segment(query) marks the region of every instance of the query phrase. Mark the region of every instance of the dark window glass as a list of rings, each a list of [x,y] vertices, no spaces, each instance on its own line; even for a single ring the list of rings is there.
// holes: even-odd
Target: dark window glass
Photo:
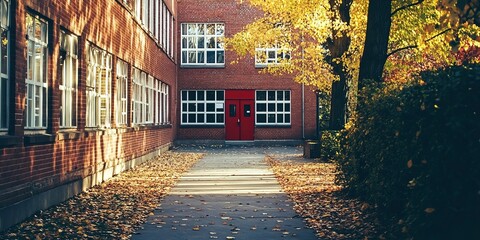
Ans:
[[[290,114],[285,114],[285,123],[290,123]]]
[[[205,110],[205,104],[204,103],[201,103],[197,104],[197,111],[200,112],[204,112]]]
[[[215,51],[207,51],[207,63],[215,63]]]
[[[207,100],[211,100],[214,101],[215,99],[215,91],[207,91]]]
[[[224,100],[224,92],[222,91],[217,91],[217,95],[216,93],[217,97],[217,100]]]
[[[277,103],[277,111],[279,112],[283,112],[283,103]]]
[[[268,106],[268,111],[271,112],[275,112],[276,111],[275,108],[275,103],[269,103]]]
[[[194,103],[189,103],[188,106],[189,104],[188,110],[189,108],[189,112],[196,112],[197,111],[196,108],[196,104]]]
[[[182,100],[187,100],[187,91],[182,91]]]
[[[250,117],[251,115],[251,106],[249,105],[244,105],[244,116],[246,117]]]
[[[285,110],[286,112],[290,112],[290,103],[285,103]]]
[[[273,101],[275,100],[275,91],[268,91],[268,100]]]
[[[182,122],[186,123],[188,118],[187,119],[187,114],[182,114]]]
[[[260,123],[266,123],[266,114],[257,114],[257,122]]]
[[[278,91],[277,94],[277,100],[283,100],[284,98],[284,91]]]
[[[215,104],[213,103],[207,103],[207,112],[215,112]]]
[[[234,104],[230,104],[229,107],[229,117],[236,117],[236,105]]]
[[[188,100],[196,100],[196,91],[189,91],[188,94]]]
[[[268,123],[275,123],[276,118],[275,120],[275,114],[268,114]]]
[[[277,123],[283,123],[283,116],[285,115],[281,114],[277,114]]]
[[[290,100],[290,91],[285,91],[285,100]]]
[[[257,103],[257,112],[265,112],[266,110],[266,104],[264,103]]]
[[[215,123],[215,114],[207,114],[207,123]]]
[[[197,100],[204,100],[205,94],[205,92],[203,91],[198,91],[197,94]]]
[[[257,94],[256,99],[258,100],[262,100],[260,101],[265,100],[266,100],[266,91],[257,91]]]
[[[188,107],[187,103],[182,103],[182,111],[186,112],[187,110],[188,112]]]
[[[204,123],[205,122],[205,118],[204,120],[205,117],[204,114],[197,114],[197,122],[200,123]]]
[[[223,123],[224,121],[224,114],[217,114],[217,123]]]
[[[188,122],[191,123],[196,123],[196,114],[188,114]]]

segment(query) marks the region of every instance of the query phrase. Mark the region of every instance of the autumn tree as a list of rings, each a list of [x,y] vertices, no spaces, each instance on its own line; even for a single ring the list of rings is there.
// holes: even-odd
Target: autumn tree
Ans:
[[[363,87],[364,79],[370,79],[380,82],[384,80],[384,74],[396,72],[396,78],[401,78],[416,72],[437,68],[443,65],[452,65],[455,60],[455,52],[464,48],[474,48],[480,46],[480,0],[409,0],[403,1],[381,0],[369,0],[368,19],[364,49],[360,66],[359,80],[359,87]]]
[[[248,25],[227,42],[227,46],[233,49],[242,57],[249,55],[258,58],[255,48],[276,46],[289,52],[290,59],[285,59],[279,65],[269,65],[263,72],[278,74],[293,74],[296,81],[313,87],[331,97],[330,118],[330,128],[339,129],[343,127],[347,119],[347,107],[349,88],[352,84],[352,77],[357,75],[360,54],[363,41],[361,35],[365,20],[365,2],[356,3],[352,0],[299,0],[295,1],[285,0],[266,1],[260,0],[249,0],[250,4],[263,10],[265,16]],[[356,12],[355,16],[351,17],[351,12]]]

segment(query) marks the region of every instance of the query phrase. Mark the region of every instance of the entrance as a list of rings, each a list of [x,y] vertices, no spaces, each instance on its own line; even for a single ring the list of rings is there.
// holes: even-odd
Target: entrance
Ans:
[[[225,93],[226,102],[225,113],[225,124],[226,140],[254,140],[254,127],[255,123],[254,106],[254,97],[255,93],[254,90],[226,90]]]

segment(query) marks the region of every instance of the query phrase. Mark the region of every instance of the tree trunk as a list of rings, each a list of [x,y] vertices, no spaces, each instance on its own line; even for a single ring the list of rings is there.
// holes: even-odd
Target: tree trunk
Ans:
[[[330,110],[330,117],[329,128],[331,129],[338,130],[343,128],[347,120],[348,87],[348,83],[351,81],[351,77],[347,72],[343,63],[338,61],[331,61],[334,73],[339,76],[339,80],[332,83],[331,105]],[[337,58],[341,58],[348,50],[350,46],[351,40],[346,32],[342,32],[339,38],[335,29],[331,29],[334,37],[328,44],[332,60]],[[340,20],[350,26],[350,7],[352,3],[352,0],[344,0],[338,5],[335,0],[330,0],[330,6],[334,14],[333,18],[336,19],[340,18]]]
[[[391,18],[392,0],[370,0],[368,10],[368,18],[364,50],[360,64],[359,83],[359,89],[364,88],[364,79],[370,79],[378,82],[382,82],[382,75],[385,63],[387,59],[387,52],[391,23]]]

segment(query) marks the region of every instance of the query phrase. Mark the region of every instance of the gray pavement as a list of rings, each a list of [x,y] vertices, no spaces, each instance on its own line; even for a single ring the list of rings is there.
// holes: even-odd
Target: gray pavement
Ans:
[[[213,239],[259,240],[278,239],[300,239],[304,240],[317,239],[313,230],[306,227],[304,220],[291,209],[293,204],[281,189],[273,173],[268,167],[264,160],[266,154],[298,154],[301,149],[293,147],[265,147],[219,146],[215,147],[195,146],[181,146],[175,151],[196,152],[202,152],[206,153],[205,157],[201,160],[187,173],[180,180],[167,196],[162,200],[160,205],[132,239],[174,239],[178,240]]]

